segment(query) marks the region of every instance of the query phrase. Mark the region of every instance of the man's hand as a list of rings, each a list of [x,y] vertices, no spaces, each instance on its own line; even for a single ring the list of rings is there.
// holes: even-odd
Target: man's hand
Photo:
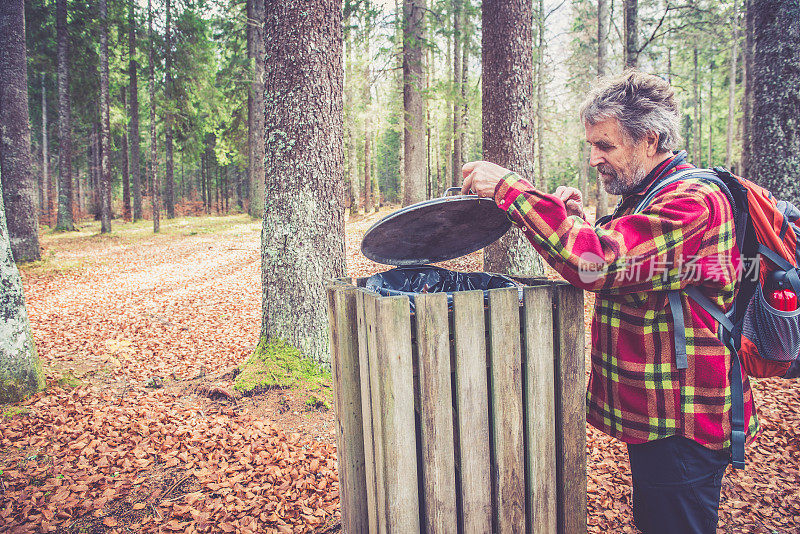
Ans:
[[[497,183],[511,171],[493,163],[485,161],[473,161],[464,165],[462,169],[462,173],[464,180],[461,193],[466,196],[471,189],[478,197],[489,198],[493,198]]]
[[[582,196],[581,191],[573,187],[559,186],[555,191],[554,195],[564,202],[568,216],[576,215],[586,220],[582,202]]]

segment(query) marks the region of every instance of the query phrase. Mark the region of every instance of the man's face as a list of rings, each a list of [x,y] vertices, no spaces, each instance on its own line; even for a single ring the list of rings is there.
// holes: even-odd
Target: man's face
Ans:
[[[586,139],[591,148],[589,163],[592,167],[597,167],[604,187],[608,193],[616,195],[625,195],[637,187],[647,175],[646,163],[646,143],[643,139],[639,144],[631,144],[624,135],[618,120],[613,117],[593,124],[585,123]]]

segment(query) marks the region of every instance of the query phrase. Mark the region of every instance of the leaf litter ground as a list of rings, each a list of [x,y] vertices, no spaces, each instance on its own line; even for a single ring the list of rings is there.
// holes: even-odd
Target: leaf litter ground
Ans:
[[[22,405],[7,408],[0,422],[0,532],[335,532],[340,518],[333,413],[309,409],[298,389],[277,389],[245,399],[232,394],[232,369],[253,352],[260,328],[260,290],[259,222],[240,216],[166,220],[161,235],[153,236],[148,223],[118,224],[112,236],[99,236],[93,224],[78,233],[42,235],[45,260],[22,267],[32,332],[48,375],[49,388]],[[760,380],[755,387],[764,434],[748,452],[748,470],[728,473],[724,482],[719,532],[787,533],[800,531],[800,397],[796,381]],[[587,426],[589,532],[632,532],[629,466],[624,445]],[[359,241],[378,213],[347,224],[347,257],[350,276],[363,276],[387,269],[359,255]],[[442,264],[457,271],[481,270],[481,252]],[[587,358],[593,297],[586,294]]]

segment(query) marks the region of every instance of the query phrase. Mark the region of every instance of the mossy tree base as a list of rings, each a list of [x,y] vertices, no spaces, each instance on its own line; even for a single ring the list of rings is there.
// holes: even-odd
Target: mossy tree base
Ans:
[[[253,395],[275,388],[296,388],[306,390],[309,394],[309,405],[329,407],[331,376],[325,367],[307,358],[296,348],[282,340],[268,340],[262,339],[253,354],[238,368],[239,372],[235,379],[234,389],[244,396]]]

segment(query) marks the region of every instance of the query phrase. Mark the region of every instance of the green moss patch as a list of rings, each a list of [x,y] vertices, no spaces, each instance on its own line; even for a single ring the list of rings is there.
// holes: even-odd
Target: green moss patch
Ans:
[[[12,418],[17,415],[27,415],[31,413],[31,409],[26,406],[9,406],[4,409],[2,413],[3,417],[8,418]]]
[[[81,385],[80,379],[75,376],[72,372],[66,370],[57,380],[57,384],[62,387],[71,389],[77,387]]]
[[[296,388],[306,390],[309,395],[309,404],[329,406],[331,376],[325,367],[304,357],[298,349],[280,340],[262,341],[252,355],[240,366],[234,384],[236,391],[246,396],[261,393],[273,388]]]

